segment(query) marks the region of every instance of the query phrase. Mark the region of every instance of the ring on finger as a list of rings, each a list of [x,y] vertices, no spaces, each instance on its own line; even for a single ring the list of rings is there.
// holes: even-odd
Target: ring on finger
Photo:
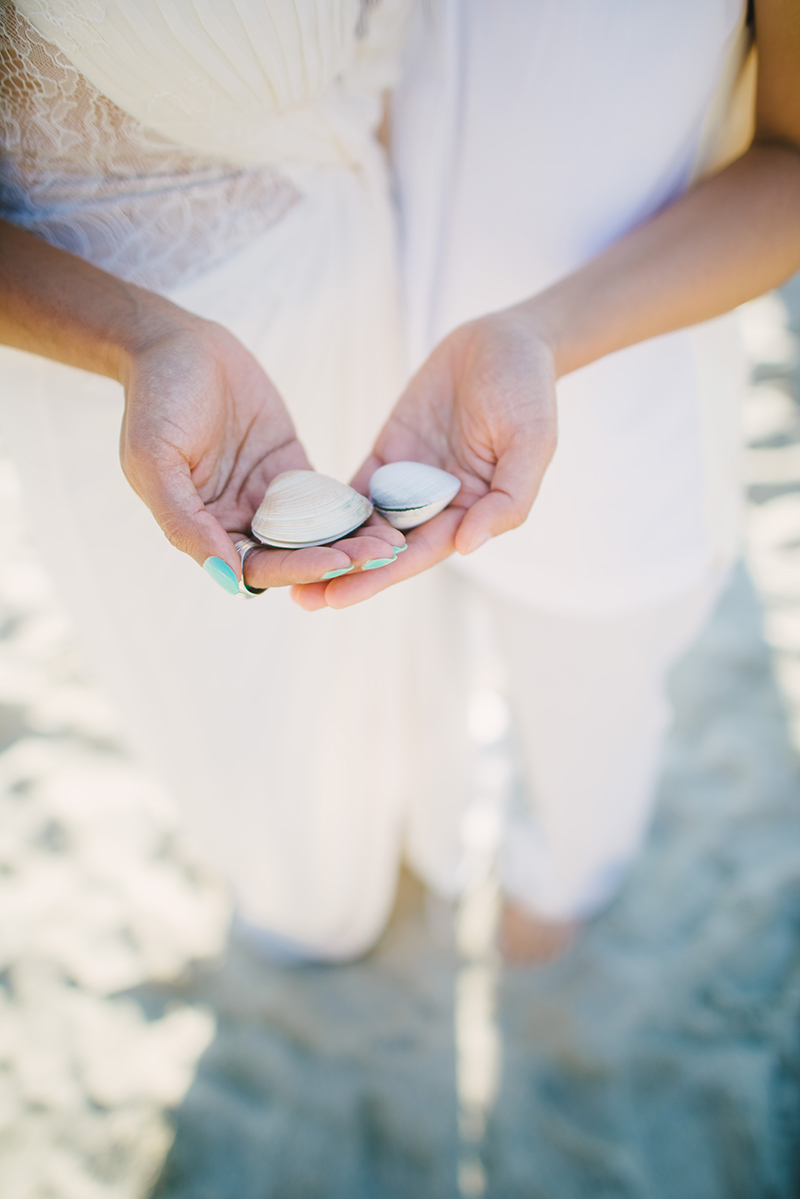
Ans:
[[[244,580],[244,576],[245,562],[248,555],[252,550],[264,548],[260,543],[248,537],[243,537],[236,540],[234,544],[241,560],[242,574],[239,583],[239,595],[246,598],[254,597],[263,594],[269,588],[252,588],[247,585]]]

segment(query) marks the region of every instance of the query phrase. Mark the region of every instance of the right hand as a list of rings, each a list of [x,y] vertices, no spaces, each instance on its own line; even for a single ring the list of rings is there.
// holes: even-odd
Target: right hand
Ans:
[[[233,335],[220,326],[185,314],[168,320],[132,351],[123,379],[126,395],[120,450],[122,467],[129,483],[150,509],[169,541],[201,565],[210,557],[222,558],[240,577],[240,562],[233,539],[249,532],[250,524],[271,479],[288,469],[311,469],[282,399],[255,359]],[[317,581],[331,570],[359,569],[367,560],[392,558],[392,547],[404,544],[404,537],[383,522],[375,522],[334,545],[295,550],[266,549],[252,552],[247,559],[247,584],[254,589]]]
[[[536,322],[519,306],[473,320],[450,333],[435,349],[411,381],[381,431],[371,454],[352,482],[356,489],[366,490],[373,471],[383,464],[405,460],[425,462],[459,477],[462,486],[451,504],[433,519],[408,532],[408,553],[389,569],[369,576],[352,573],[335,581],[294,587],[293,598],[306,611],[350,606],[439,563],[454,552],[468,555],[491,538],[519,526],[527,517],[556,446],[557,422],[554,352]]]

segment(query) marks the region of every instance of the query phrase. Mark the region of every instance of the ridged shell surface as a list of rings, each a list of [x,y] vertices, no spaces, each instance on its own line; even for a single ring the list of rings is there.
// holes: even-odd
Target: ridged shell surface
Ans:
[[[292,470],[276,476],[270,484],[252,522],[252,534],[263,543],[281,548],[303,548],[332,542],[355,530],[371,515],[373,507],[370,501],[347,485],[314,471]]]
[[[376,510],[394,527],[400,530],[410,529],[429,520],[445,509],[460,489],[461,483],[457,477],[436,467],[421,463],[403,461],[384,465],[375,471],[370,481],[370,495]]]

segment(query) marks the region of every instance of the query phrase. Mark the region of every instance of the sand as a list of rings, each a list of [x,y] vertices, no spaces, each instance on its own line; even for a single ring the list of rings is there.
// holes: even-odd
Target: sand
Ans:
[[[523,1199],[794,1197],[800,1181],[800,784],[795,745],[800,743],[800,417],[796,383],[800,284],[743,312],[754,381],[747,405],[748,554],[704,635],[673,676],[674,722],[658,812],[647,847],[619,898],[563,961],[545,968],[505,970],[492,950],[493,882],[487,868],[497,800],[508,782],[507,726],[501,699],[487,686],[476,702],[477,787],[471,818],[471,890],[457,912],[430,898],[412,878],[404,877],[391,927],[373,955],[348,967],[268,965],[228,930],[230,907],[223,882],[189,852],[165,795],[121,754],[113,716],[89,679],[41,565],[29,555],[12,468],[0,462],[0,1194],[6,1199],[442,1199],[460,1194]]]

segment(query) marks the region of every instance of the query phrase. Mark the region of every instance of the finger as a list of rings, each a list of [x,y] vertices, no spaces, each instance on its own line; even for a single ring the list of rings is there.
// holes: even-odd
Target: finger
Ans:
[[[380,537],[384,539],[396,549],[401,549],[407,541],[403,532],[393,527],[382,515],[375,511],[368,520],[354,535],[366,535]]]
[[[373,514],[367,523],[343,539],[332,544],[349,553],[352,559],[356,554],[360,560],[366,556],[393,556],[405,549],[406,540],[403,533],[393,528],[383,517]],[[371,553],[367,555],[367,547]]]
[[[354,563],[346,552],[332,547],[323,546],[292,550],[267,548],[249,551],[246,558],[245,583],[252,589],[274,588],[299,584],[313,584],[324,580],[326,575],[354,569]]]
[[[490,491],[474,503],[467,512],[456,536],[456,548],[462,556],[473,552],[490,539],[522,524],[527,517],[540,487],[542,478],[555,448],[555,438],[542,434],[535,439],[527,438],[515,444],[499,458],[493,474]]]
[[[368,599],[387,588],[427,569],[448,557],[454,550],[456,532],[463,517],[463,509],[449,508],[426,524],[410,532],[407,538],[407,551],[399,555],[393,563],[382,569],[369,572],[355,572],[329,583],[325,591],[325,601],[327,606],[338,609],[348,607]]]
[[[348,554],[356,570],[374,569],[378,563],[384,565],[395,557],[397,552],[389,540],[382,536],[373,536],[366,532],[334,543],[334,548]]]
[[[390,526],[380,517],[375,516],[352,536],[337,544],[356,562],[355,569],[370,570],[385,569],[399,553],[406,551],[407,545],[404,535]],[[325,597],[328,584],[323,582],[292,586],[291,598],[302,609],[309,612],[317,611],[328,606]]]
[[[308,612],[312,612],[327,608],[325,594],[328,584],[322,582],[303,585],[299,585],[291,587],[291,598],[299,607]]]
[[[188,467],[182,459],[177,461],[163,460],[131,465],[129,461],[124,465],[125,473],[134,489],[149,508],[167,538],[175,548],[191,557],[202,567],[209,559],[220,559],[231,568],[238,578],[240,574],[239,558],[227,532],[220,523],[205,507],[192,481]]]
[[[266,547],[247,554],[245,582],[254,589],[294,585],[310,585],[325,581],[326,574],[365,569],[371,570],[388,564],[405,545],[404,535],[394,530],[384,520],[378,524],[365,526],[355,534],[332,545],[295,550],[283,550]],[[395,547],[395,542],[403,542]]]

